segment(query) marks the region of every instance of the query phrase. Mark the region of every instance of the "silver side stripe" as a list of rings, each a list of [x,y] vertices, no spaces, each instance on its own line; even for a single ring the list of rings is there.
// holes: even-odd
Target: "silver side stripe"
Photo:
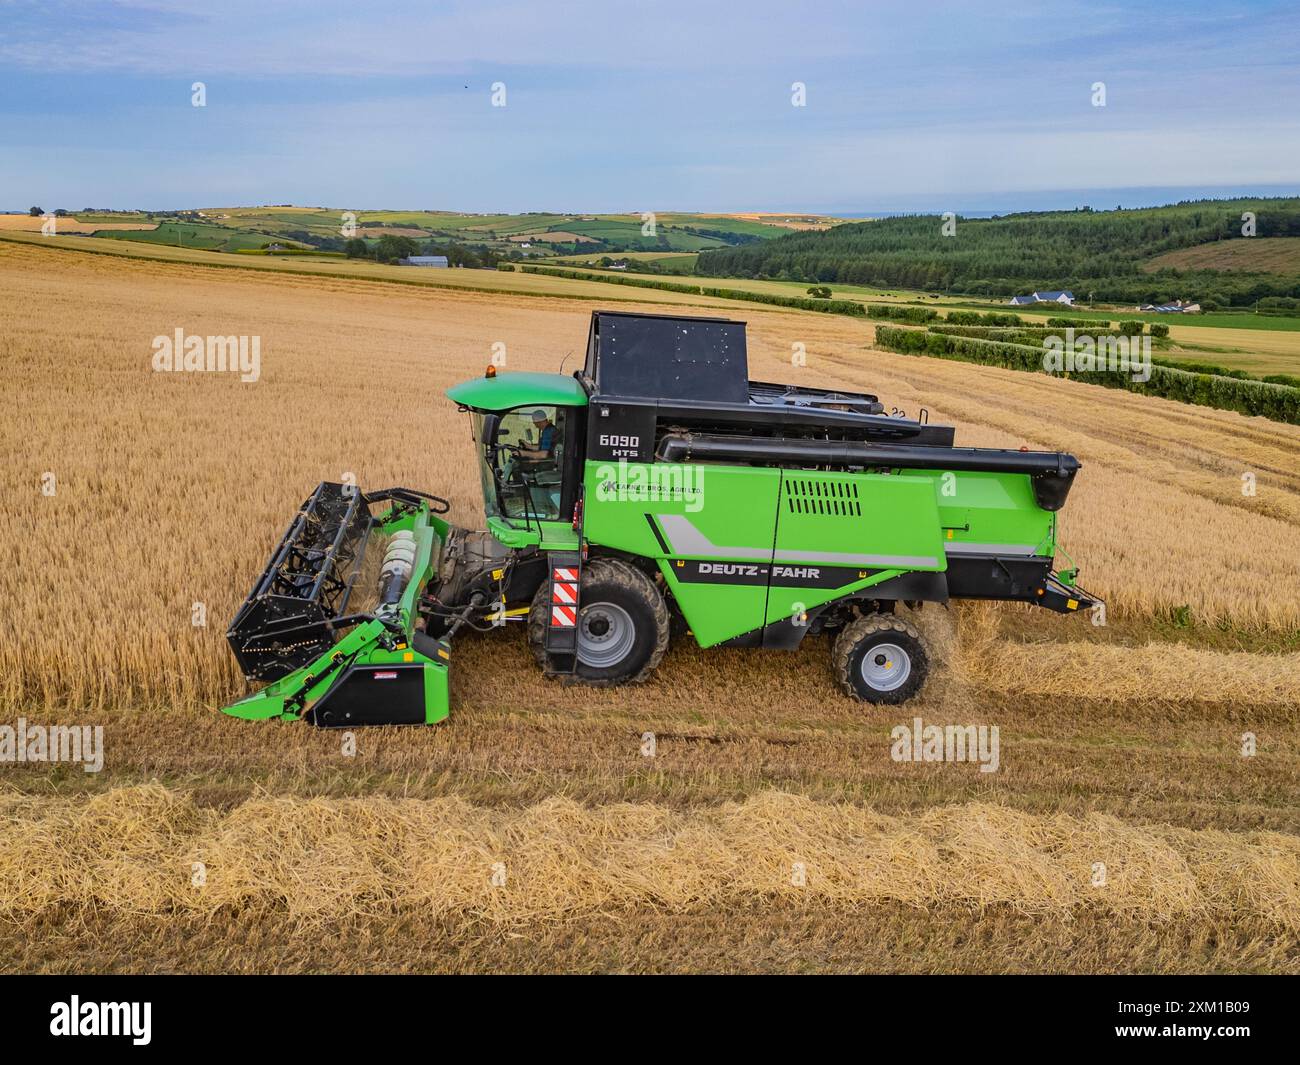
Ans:
[[[722,547],[715,545],[683,515],[656,515],[669,541],[673,554],[714,558],[771,560],[771,548],[751,547]]]
[[[828,564],[860,565],[888,568],[916,569],[923,568],[938,568],[939,560],[932,556],[892,555],[780,550],[776,562],[796,561],[801,562],[820,562]]]
[[[1031,545],[958,542],[945,542],[945,550],[947,554],[1009,555],[1022,555],[1029,556],[1037,554],[1036,547]]]
[[[771,549],[745,546],[720,546],[714,544],[683,515],[657,515],[674,554],[706,558],[772,560]],[[820,562],[828,565],[835,564],[909,569],[938,568],[939,560],[933,556],[923,556],[843,553],[795,550],[779,550],[776,562]]]

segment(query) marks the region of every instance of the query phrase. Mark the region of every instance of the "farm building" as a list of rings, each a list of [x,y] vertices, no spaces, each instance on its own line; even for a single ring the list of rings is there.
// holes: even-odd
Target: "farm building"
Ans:
[[[447,256],[409,256],[400,260],[401,265],[424,267],[447,268],[449,264]]]
[[[1073,305],[1074,299],[1073,294],[1068,291],[1048,291],[1040,292],[1036,291],[1026,296],[1015,296],[1009,301],[1009,305],[1016,306],[1022,306],[1045,302],[1057,303],[1067,305]]]
[[[1158,305],[1148,304],[1140,306],[1137,310],[1142,311],[1160,313],[1198,313],[1202,310],[1198,302],[1177,300],[1170,303]]]

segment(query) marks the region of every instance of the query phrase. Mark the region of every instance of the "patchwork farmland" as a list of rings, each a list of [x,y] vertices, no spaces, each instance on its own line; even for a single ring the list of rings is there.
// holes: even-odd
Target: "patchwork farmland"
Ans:
[[[534,257],[581,252],[650,253],[682,256],[779,236],[797,229],[828,229],[842,220],[818,215],[757,215],[668,213],[660,214],[470,214],[447,211],[350,210],[283,205],[276,207],[221,207],[169,212],[64,212],[52,219],[56,232],[226,252],[251,251],[273,244],[279,249],[314,249],[324,256],[341,255],[345,239],[356,238],[370,244],[387,235],[440,244],[457,244],[517,257],[524,248]],[[38,210],[37,214],[0,214],[0,231],[41,232],[46,217]]]

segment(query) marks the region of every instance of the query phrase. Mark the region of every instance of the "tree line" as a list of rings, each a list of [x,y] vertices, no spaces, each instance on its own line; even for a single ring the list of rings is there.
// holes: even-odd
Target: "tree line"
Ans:
[[[513,251],[507,256],[485,246],[468,246],[454,242],[445,244],[429,241],[422,244],[411,237],[389,234],[385,234],[372,243],[358,237],[351,238],[344,242],[342,250],[347,257],[369,259],[382,263],[393,263],[410,256],[446,256],[450,267],[495,269],[499,262],[521,258],[520,253]]]
[[[1300,297],[1300,279],[1261,273],[1231,273],[1207,270],[1144,269],[1149,259],[1164,253],[1219,240],[1248,239],[1242,231],[1250,229],[1255,236],[1300,236],[1300,198],[1193,201],[1160,208],[1105,211],[1038,212],[974,219],[916,215],[841,225],[826,231],[798,232],[756,244],[700,252],[696,274],[884,287],[897,287],[1002,298],[1035,290],[1070,289],[1079,300],[1161,302],[1178,298],[1196,298],[1207,308],[1251,305],[1265,297]]]

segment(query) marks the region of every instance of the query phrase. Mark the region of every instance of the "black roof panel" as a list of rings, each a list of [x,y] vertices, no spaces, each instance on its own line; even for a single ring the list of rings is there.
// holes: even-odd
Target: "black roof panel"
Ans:
[[[719,318],[598,311],[592,315],[592,331],[587,354],[586,375],[595,382],[597,393],[671,400],[690,399],[720,403],[749,401],[745,323]]]

